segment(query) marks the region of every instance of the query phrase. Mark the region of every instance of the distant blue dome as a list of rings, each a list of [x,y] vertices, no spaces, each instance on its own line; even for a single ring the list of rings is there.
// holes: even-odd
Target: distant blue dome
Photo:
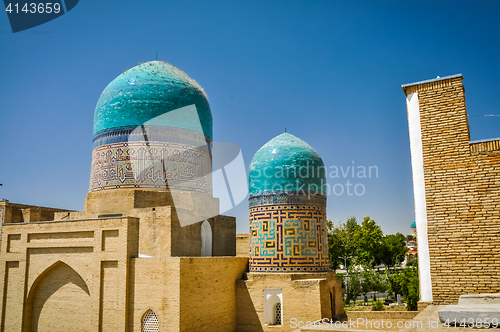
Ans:
[[[149,121],[168,112],[195,104],[199,120],[189,116],[182,118],[176,117],[175,128],[201,132],[212,139],[212,117],[210,107],[203,89],[183,72],[170,64],[160,61],[151,61],[132,68],[123,73],[113,80],[103,91],[96,106],[94,117],[94,135],[107,131],[116,129],[136,127],[148,122],[148,125],[172,127],[172,123],[168,123],[168,117],[161,117],[157,120]]]
[[[314,194],[325,195],[326,179],[326,172],[323,161],[317,152],[308,144],[302,140],[288,133],[283,133],[268,142],[256,152],[250,165],[249,170],[249,191],[250,197],[268,194],[283,193],[302,193],[307,194],[311,192]]]
[[[411,224],[411,228],[416,228],[416,222],[415,221]]]

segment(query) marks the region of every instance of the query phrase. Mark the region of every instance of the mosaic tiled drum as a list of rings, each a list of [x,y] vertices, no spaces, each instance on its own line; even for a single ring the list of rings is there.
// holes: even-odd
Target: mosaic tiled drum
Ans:
[[[102,93],[96,107],[94,118],[94,130],[91,178],[89,192],[126,188],[165,189],[200,192],[212,194],[211,172],[212,168],[211,152],[212,136],[212,116],[206,96],[201,87],[184,73],[170,64],[158,61],[152,61],[137,66],[124,72],[109,84]]]
[[[305,142],[290,134],[284,133],[267,142],[255,155],[249,168],[249,190],[251,249],[250,272],[317,272],[329,270],[327,230],[326,225],[326,170],[319,154]]]

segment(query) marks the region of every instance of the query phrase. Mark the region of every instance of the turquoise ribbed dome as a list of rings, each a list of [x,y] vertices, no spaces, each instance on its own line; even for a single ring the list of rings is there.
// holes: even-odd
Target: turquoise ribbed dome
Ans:
[[[310,192],[324,195],[326,183],[326,172],[323,161],[317,152],[308,144],[302,140],[288,133],[283,133],[268,142],[256,152],[249,168],[249,193],[251,197],[268,194],[297,192],[306,194]]]
[[[415,221],[411,224],[411,228],[416,228],[416,222]]]
[[[103,91],[97,104],[94,116],[94,135],[101,132],[124,127],[137,127],[149,121],[147,125],[173,127],[201,132],[212,139],[212,117],[210,107],[203,89],[183,72],[170,64],[160,61],[151,61],[132,68],[123,73],[113,80]],[[199,120],[189,116],[175,116],[175,124],[169,123],[169,117],[160,117],[150,122],[150,120],[168,112],[195,104]]]

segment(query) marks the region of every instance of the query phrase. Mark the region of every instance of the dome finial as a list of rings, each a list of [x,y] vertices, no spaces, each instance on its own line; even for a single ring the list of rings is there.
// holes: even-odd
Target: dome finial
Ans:
[[[285,134],[287,132],[287,128],[285,126]]]

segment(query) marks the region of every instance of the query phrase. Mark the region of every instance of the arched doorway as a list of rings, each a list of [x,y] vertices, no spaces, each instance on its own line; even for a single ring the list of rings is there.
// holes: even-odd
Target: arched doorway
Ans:
[[[61,332],[83,332],[91,330],[91,300],[89,290],[85,282],[77,272],[65,263],[59,261],[44,271],[37,279],[31,288],[27,303],[27,314],[25,322],[25,331],[34,332],[42,331]]]
[[[210,224],[206,219],[202,224],[201,227],[201,256],[207,257],[211,257],[212,255],[212,232]]]

